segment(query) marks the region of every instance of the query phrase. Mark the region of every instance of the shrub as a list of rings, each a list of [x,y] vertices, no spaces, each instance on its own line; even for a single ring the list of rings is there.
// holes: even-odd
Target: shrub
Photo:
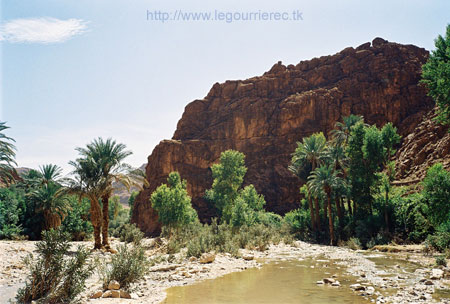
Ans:
[[[450,205],[448,200],[450,196],[450,172],[446,171],[441,164],[436,164],[428,169],[425,179],[423,181],[424,188],[423,193],[424,198],[429,208],[428,212],[431,221],[434,227],[437,227],[449,219],[450,209]]]
[[[309,211],[302,209],[296,209],[286,213],[283,219],[283,223],[288,227],[289,231],[295,235],[302,240],[309,240],[310,238],[311,230],[310,225],[311,221],[311,217]]]
[[[361,243],[358,238],[352,237],[349,240],[343,243],[343,246],[347,247],[353,250],[358,250],[362,249],[362,247]]]
[[[450,220],[446,223],[445,223],[438,227],[437,231],[433,234],[429,236],[428,236],[427,240],[432,247],[437,250],[443,253],[446,249],[450,249]]]
[[[113,255],[109,265],[104,263],[99,266],[99,273],[105,289],[106,289],[109,283],[113,280],[117,281],[123,290],[130,290],[133,283],[135,283],[142,279],[147,272],[148,272],[149,262],[146,257],[144,249],[140,244],[130,245],[125,244],[120,246],[119,245],[117,254]]]
[[[171,232],[175,227],[177,230],[181,227],[189,224],[198,221],[198,216],[196,211],[192,208],[191,199],[188,195],[186,188],[186,181],[182,180],[178,172],[171,172],[167,180],[169,185],[163,184],[156,189],[151,196],[152,207],[158,212],[158,219],[163,226],[167,226]]]
[[[69,233],[64,233],[60,229],[46,231],[42,233],[43,240],[37,244],[37,251],[38,255],[37,259],[30,254],[25,261],[31,271],[23,288],[19,289],[16,297],[17,303],[29,303],[35,300],[41,303],[53,304],[60,303],[71,303],[77,301],[80,293],[84,290],[86,279],[92,274],[93,266],[88,264],[89,251],[82,247],[78,247],[74,255],[69,258]]]
[[[437,256],[435,260],[436,260],[436,265],[438,266],[442,266],[446,267],[447,265],[446,257],[443,255],[439,255],[441,256]]]
[[[0,239],[15,239],[21,234],[23,230],[19,222],[20,216],[22,214],[22,210],[20,208],[20,203],[24,201],[23,195],[15,190],[14,186],[10,189],[6,188],[0,190]]]
[[[76,241],[82,241],[88,239],[92,235],[93,229],[91,222],[89,220],[89,212],[90,204],[87,199],[82,199],[80,202],[76,196],[69,197],[69,202],[71,210],[64,219],[61,227],[63,231],[69,233],[71,236],[71,240]]]
[[[122,226],[120,231],[119,234],[120,239],[122,242],[138,244],[140,243],[144,236],[144,233],[134,224],[126,224]]]

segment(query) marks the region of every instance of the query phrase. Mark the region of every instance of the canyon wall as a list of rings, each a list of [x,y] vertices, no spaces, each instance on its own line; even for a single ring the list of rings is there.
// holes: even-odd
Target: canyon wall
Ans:
[[[211,187],[212,181],[210,166],[218,161],[220,153],[228,149],[239,150],[245,154],[248,169],[244,184],[254,184],[258,192],[263,194],[267,202],[266,209],[282,214],[298,206],[300,181],[287,169],[297,141],[315,132],[323,131],[327,135],[337,121],[350,114],[364,115],[366,122],[380,126],[389,121],[393,122],[404,137],[413,132],[423,116],[434,105],[419,82],[422,64],[427,60],[428,53],[425,49],[410,45],[402,45],[377,38],[356,48],[349,47],[334,55],[317,58],[286,66],[279,62],[263,75],[245,80],[230,81],[215,84],[205,98],[193,101],[187,105],[172,139],[160,141],[149,157],[146,172],[149,184],[136,199],[132,220],[149,236],[159,233],[157,218],[149,200],[151,193],[165,181],[170,171],[178,171],[183,179],[187,180],[192,202],[202,220],[206,220],[215,215],[214,208],[203,199],[205,190]]]

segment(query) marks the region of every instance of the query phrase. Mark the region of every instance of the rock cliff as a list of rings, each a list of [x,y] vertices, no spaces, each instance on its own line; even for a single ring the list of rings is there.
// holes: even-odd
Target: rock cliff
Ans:
[[[286,169],[297,142],[314,132],[322,131],[326,134],[333,129],[335,122],[352,113],[362,115],[368,123],[382,125],[389,121],[395,123],[403,137],[413,131],[424,113],[432,107],[432,101],[426,97],[425,89],[419,85],[421,66],[427,59],[428,53],[425,49],[410,45],[402,45],[377,38],[356,48],[350,47],[332,56],[326,56],[286,66],[279,62],[261,76],[248,79],[215,84],[205,98],[193,101],[187,105],[172,139],[160,141],[149,157],[146,169],[149,185],[140,193],[136,201],[132,221],[149,235],[158,233],[157,215],[151,207],[149,196],[167,177],[170,172],[176,170],[188,181],[188,190],[201,219],[206,221],[215,212],[203,198],[204,193],[212,184],[210,166],[217,161],[222,150],[235,149],[245,153],[248,170],[244,182],[254,184],[257,190],[265,196],[267,202],[266,209],[280,214],[297,207],[300,196],[298,189],[301,182]]]

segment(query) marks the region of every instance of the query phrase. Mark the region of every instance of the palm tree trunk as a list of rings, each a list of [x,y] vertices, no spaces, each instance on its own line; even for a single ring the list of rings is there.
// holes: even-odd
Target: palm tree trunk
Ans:
[[[327,192],[328,204],[328,219],[329,223],[330,239],[330,244],[331,246],[334,245],[334,230],[332,214],[331,199],[331,193]]]
[[[308,201],[311,217],[311,226],[313,231],[316,231],[316,223],[315,218],[314,209],[311,197],[312,196],[308,195]]]
[[[351,207],[351,202],[350,198],[347,197],[347,199],[348,211],[350,216],[353,215],[352,206]]]
[[[386,191],[385,196],[385,200],[384,213],[385,223],[387,231],[390,231],[389,223],[388,206],[389,199],[389,195],[388,191]]]
[[[103,213],[102,228],[102,235],[103,241],[102,245],[106,248],[109,249],[108,231],[109,223],[109,193],[108,193],[102,196]]]
[[[321,230],[320,225],[320,217],[319,212],[320,208],[319,206],[318,197],[315,197],[315,202],[314,200],[315,208],[315,219],[317,231],[319,231]]]
[[[100,249],[102,248],[101,239],[101,232],[102,214],[100,206],[98,202],[99,201],[93,200],[91,198],[91,221],[93,226],[94,234],[94,239],[95,243],[94,245],[94,249]]]
[[[338,215],[339,221],[339,225],[342,226],[343,224],[343,216],[341,207],[339,199],[339,198],[336,194],[335,201],[336,207]]]

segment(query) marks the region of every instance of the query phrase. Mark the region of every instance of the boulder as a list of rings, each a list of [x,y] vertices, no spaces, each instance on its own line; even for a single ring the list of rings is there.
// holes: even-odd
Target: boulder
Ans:
[[[201,264],[205,264],[214,262],[215,258],[215,254],[213,253],[203,253],[200,258],[199,261]]]
[[[350,288],[354,290],[355,291],[365,291],[366,288],[360,284],[356,283],[358,284],[354,284],[350,285]]]
[[[438,280],[442,278],[443,278],[444,272],[443,270],[439,269],[435,268],[437,269],[432,269],[431,275],[430,278],[432,280]]]
[[[109,282],[108,287],[107,289],[110,290],[116,290],[120,289],[120,285],[117,281],[113,280]]]
[[[120,298],[130,299],[132,298],[130,294],[129,292],[128,294],[128,292],[124,290],[120,290]]]
[[[103,293],[103,291],[102,290],[98,290],[94,292],[90,295],[91,300],[92,299],[96,299],[102,297]]]

